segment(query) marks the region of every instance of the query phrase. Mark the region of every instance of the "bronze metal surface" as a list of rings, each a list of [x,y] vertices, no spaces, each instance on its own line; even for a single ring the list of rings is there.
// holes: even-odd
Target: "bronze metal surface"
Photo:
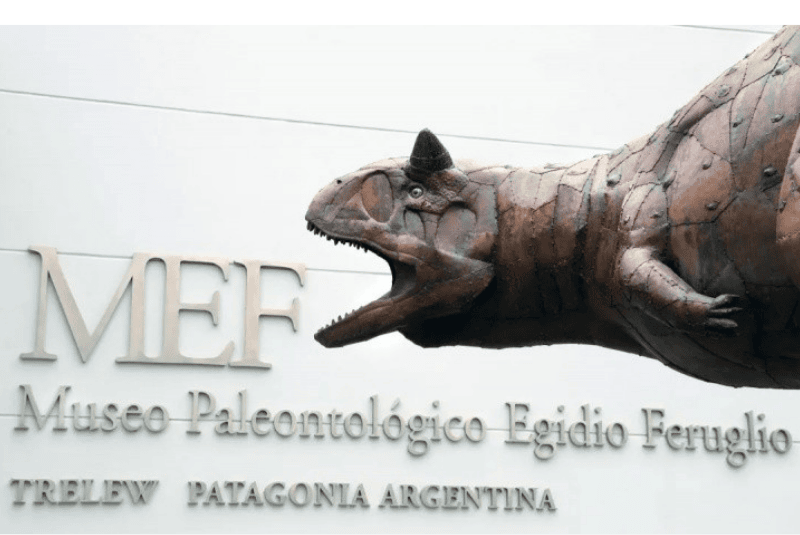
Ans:
[[[317,194],[306,215],[309,231],[374,252],[390,264],[393,280],[390,292],[319,331],[315,338],[326,347],[338,347],[397,330],[420,346],[467,345],[494,348],[564,343],[593,344],[655,358],[675,370],[706,381],[735,386],[800,389],[800,49],[800,27],[786,27],[715,80],[651,134],[627,144],[616,151],[567,166],[519,168],[454,161],[439,140],[428,129],[419,133],[410,157],[381,160],[338,179]]]

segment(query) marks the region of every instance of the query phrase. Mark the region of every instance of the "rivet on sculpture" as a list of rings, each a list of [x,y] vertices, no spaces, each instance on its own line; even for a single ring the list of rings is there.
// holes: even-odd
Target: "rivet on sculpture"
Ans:
[[[393,280],[390,292],[319,331],[315,338],[326,347],[339,347],[397,330],[413,342],[424,347],[463,345],[496,348],[565,343],[592,344],[655,358],[673,369],[702,380],[734,386],[800,389],[800,74],[800,27],[786,27],[719,77],[654,132],[607,154],[566,166],[520,168],[454,160],[430,130],[420,131],[410,157],[381,160],[334,181],[315,196],[306,216],[310,231],[371,251],[389,262]]]

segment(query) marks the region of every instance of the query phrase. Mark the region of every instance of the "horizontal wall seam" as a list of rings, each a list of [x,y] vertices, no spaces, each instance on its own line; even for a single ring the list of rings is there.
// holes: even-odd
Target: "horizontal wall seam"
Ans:
[[[71,252],[58,250],[58,256],[76,256],[80,257],[104,259],[121,260],[131,260],[132,256],[93,253]],[[390,271],[377,271],[355,270],[328,268],[311,267],[306,264],[306,270],[310,271],[359,274],[376,275],[386,276],[390,275]],[[0,253],[6,253],[29,254],[28,249],[4,248],[0,247]],[[174,253],[163,253],[166,254],[176,254]],[[153,254],[159,254],[157,251]]]
[[[508,434],[509,428],[484,427],[486,432],[495,432]],[[169,423],[192,422],[191,418],[182,418],[169,416]],[[628,437],[638,437],[647,438],[647,433],[636,433],[628,431]],[[225,420],[204,419],[199,421],[199,423],[210,424]],[[12,414],[0,413],[0,418],[18,418],[18,414]],[[48,429],[36,429],[34,422],[28,431],[45,431]],[[56,419],[48,416],[45,428],[50,423],[55,423]],[[74,420],[74,415],[64,414],[64,420]],[[82,422],[88,421],[87,415],[81,415],[80,418]],[[322,427],[330,427],[331,423],[322,421]],[[530,433],[530,430],[518,429],[518,433]],[[800,443],[800,439],[792,440],[792,444]],[[26,416],[27,419],[33,418],[29,413]],[[98,419],[102,419],[102,415],[98,415]],[[524,445],[524,443],[510,443],[515,444]],[[338,427],[341,427],[341,422]],[[160,422],[162,420],[155,420]]]
[[[727,31],[758,34],[765,35],[772,35],[775,33],[767,30],[760,30],[741,28],[730,28],[713,26],[701,25],[675,25],[676,27],[680,27],[696,29],[707,30],[723,31]]]
[[[165,111],[209,115],[245,119],[288,123],[383,132],[410,134],[416,135],[418,131],[412,130],[348,124],[340,123],[331,123],[297,119],[263,116],[213,110],[202,110],[187,108],[101,99],[51,94],[0,88],[0,93],[7,94],[75,101],[88,103],[123,106]],[[577,145],[525,140],[456,134],[438,133],[439,136],[464,139],[541,146],[603,151],[608,153],[616,147],[601,147],[589,145]]]

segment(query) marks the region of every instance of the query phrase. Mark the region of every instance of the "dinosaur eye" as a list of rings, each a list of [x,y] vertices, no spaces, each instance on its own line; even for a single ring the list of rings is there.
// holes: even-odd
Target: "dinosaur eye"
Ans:
[[[415,186],[410,189],[409,193],[412,198],[420,198],[423,194],[424,192],[422,187],[418,186]]]

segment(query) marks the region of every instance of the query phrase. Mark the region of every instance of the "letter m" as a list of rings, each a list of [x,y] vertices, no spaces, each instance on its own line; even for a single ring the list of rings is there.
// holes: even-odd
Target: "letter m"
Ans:
[[[51,281],[58,301],[63,311],[73,338],[77,346],[82,362],[87,362],[102,335],[128,286],[132,286],[129,346],[128,356],[133,357],[143,356],[144,344],[144,276],[146,263],[154,257],[147,253],[134,254],[128,270],[94,331],[90,334],[61,268],[55,247],[33,246],[28,249],[41,257],[41,269],[36,330],[36,339],[34,351],[20,354],[20,359],[43,360],[55,360],[58,356],[46,352],[45,347],[46,334],[48,281]]]

